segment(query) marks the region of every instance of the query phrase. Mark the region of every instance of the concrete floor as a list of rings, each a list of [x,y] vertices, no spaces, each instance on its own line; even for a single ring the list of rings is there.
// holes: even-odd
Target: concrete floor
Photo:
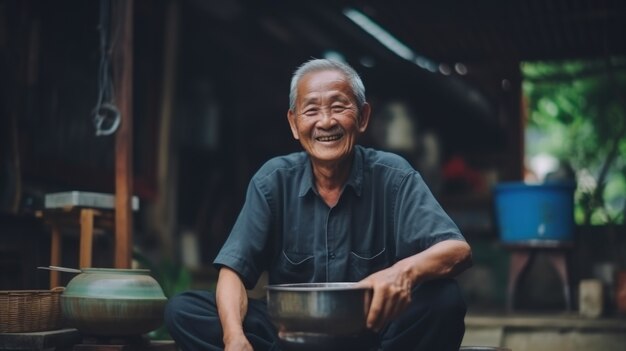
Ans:
[[[576,314],[554,314],[479,314],[469,314],[466,318],[466,332],[462,346],[497,346],[509,348],[514,351],[626,351],[626,316],[618,317],[608,317],[593,319],[584,318]]]

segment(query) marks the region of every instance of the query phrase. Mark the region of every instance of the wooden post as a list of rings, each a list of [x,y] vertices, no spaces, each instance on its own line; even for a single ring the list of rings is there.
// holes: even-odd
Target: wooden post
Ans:
[[[115,101],[121,115],[121,125],[116,133],[115,148],[115,268],[131,268],[132,240],[132,202],[133,184],[132,133],[133,107],[132,100],[133,78],[133,0],[118,0],[113,2],[112,17],[112,31],[113,39],[114,45],[112,55],[112,62],[115,91]]]
[[[51,238],[51,251],[50,253],[51,257],[50,264],[53,266],[61,266],[62,248],[62,241],[60,229],[56,222],[51,224],[52,229]],[[50,289],[60,286],[60,276],[58,271],[50,270]]]
[[[177,61],[180,8],[179,0],[169,0],[166,8],[164,42],[164,52],[162,92],[158,147],[157,190],[158,195],[154,205],[153,231],[159,234],[165,257],[173,258],[175,254],[175,247],[172,235],[176,227],[176,210],[175,205],[176,201],[177,155],[173,153],[172,140],[173,136],[172,127],[173,109],[175,96],[176,76],[176,65]]]
[[[93,235],[95,209],[85,208],[80,210],[80,237],[79,264],[79,268],[88,268],[92,266]]]

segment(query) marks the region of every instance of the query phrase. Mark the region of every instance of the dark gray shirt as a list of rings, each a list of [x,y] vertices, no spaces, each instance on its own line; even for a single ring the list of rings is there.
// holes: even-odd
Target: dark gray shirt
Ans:
[[[419,174],[402,158],[391,153],[355,146],[354,160],[350,175],[336,206],[330,209],[315,190],[311,163],[306,153],[300,152],[272,159],[262,166],[250,181],[244,205],[228,238],[214,262],[215,267],[226,266],[238,272],[247,288],[252,288],[264,270],[268,271],[270,284],[313,282],[358,281],[377,271],[393,265],[397,261],[420,252],[441,241],[449,239],[464,240],[459,230],[435,199]]]

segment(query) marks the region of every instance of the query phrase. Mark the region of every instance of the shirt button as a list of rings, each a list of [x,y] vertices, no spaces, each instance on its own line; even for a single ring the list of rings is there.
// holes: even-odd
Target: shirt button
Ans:
[[[329,256],[330,259],[334,259],[336,257],[335,254],[336,253],[330,253]]]

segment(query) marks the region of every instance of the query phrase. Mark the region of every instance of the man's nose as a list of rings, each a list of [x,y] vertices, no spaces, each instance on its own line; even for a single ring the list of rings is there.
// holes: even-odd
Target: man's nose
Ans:
[[[320,119],[318,123],[319,126],[323,128],[331,127],[335,125],[336,124],[336,120],[334,118],[330,109],[322,109],[321,112]]]

